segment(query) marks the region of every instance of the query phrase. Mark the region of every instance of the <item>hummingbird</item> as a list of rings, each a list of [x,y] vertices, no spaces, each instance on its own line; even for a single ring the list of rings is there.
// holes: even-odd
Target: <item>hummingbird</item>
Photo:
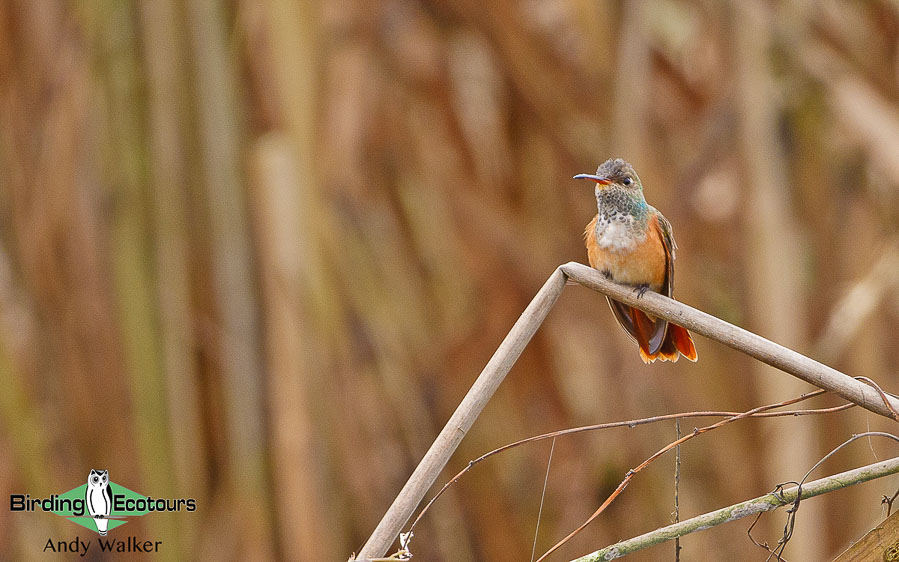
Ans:
[[[634,288],[640,298],[648,289],[672,298],[675,252],[677,248],[669,221],[657,210],[646,202],[641,181],[633,167],[622,158],[608,159],[597,168],[596,174],[577,174],[573,179],[589,179],[596,183],[597,216],[587,225],[584,235],[590,265],[608,279]],[[607,297],[611,308],[618,323],[638,345],[641,358],[646,364],[658,360],[675,362],[681,354],[695,363],[697,355],[691,336],[686,329]]]

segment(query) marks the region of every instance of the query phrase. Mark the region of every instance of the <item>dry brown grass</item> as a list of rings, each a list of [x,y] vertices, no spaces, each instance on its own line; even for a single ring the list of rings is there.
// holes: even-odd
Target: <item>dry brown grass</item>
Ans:
[[[899,222],[898,7],[889,1],[760,3],[663,0],[643,5],[579,0],[547,2],[239,0],[221,5],[207,0],[70,3],[0,2],[0,389],[0,490],[48,494],[77,486],[91,467],[109,469],[113,480],[148,495],[197,497],[200,510],[189,516],[149,516],[128,524],[130,533],[162,537],[173,556],[342,560],[361,545],[493,350],[549,273],[560,263],[585,260],[580,233],[595,211],[589,190],[568,178],[612,156],[624,156],[639,169],[648,200],[670,218],[678,241],[677,299],[811,354],[825,342],[830,365],[895,390],[894,338],[899,326],[899,272],[877,264],[894,246]],[[448,467],[451,475],[485,451],[520,438],[566,427],[698,409],[744,410],[796,394],[745,357],[700,338],[700,363],[644,366],[596,293],[574,290],[559,303]],[[719,440],[684,447],[680,494],[682,518],[756,495],[796,477],[849,434],[889,423],[849,412],[801,425],[793,419],[748,423]],[[534,446],[474,473],[424,520],[415,542],[424,560],[528,559],[548,450]],[[539,538],[546,545],[578,525],[635,465],[675,434],[661,426],[558,441]],[[880,519],[879,486],[870,484],[803,507],[791,545],[811,560],[833,555]],[[670,472],[652,474],[562,554],[573,554],[668,523],[672,508]],[[0,510],[0,558],[35,558],[47,534],[71,532],[67,522]],[[741,527],[685,539],[685,556],[758,556]],[[872,290],[847,330],[829,329],[859,284]],[[857,450],[832,471],[871,462],[874,452]]]

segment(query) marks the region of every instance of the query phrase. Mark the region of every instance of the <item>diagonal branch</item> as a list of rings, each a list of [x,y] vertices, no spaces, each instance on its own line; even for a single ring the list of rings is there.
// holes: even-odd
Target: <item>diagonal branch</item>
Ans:
[[[879,393],[873,388],[843,373],[783,346],[696,309],[653,292],[648,292],[640,298],[629,288],[610,282],[594,269],[574,262],[559,267],[570,279],[580,284],[679,325],[746,354],[820,388],[831,391],[856,404],[875,413],[892,418],[892,412]],[[899,399],[887,397],[892,408],[899,409]]]
[[[595,562],[611,560],[631,553],[693,532],[702,530],[747,516],[773,510],[795,502],[798,488],[794,486],[777,493],[771,493],[676,523],[612,545],[577,559],[575,562]],[[853,485],[899,472],[899,457],[897,457],[813,481],[802,486],[802,498],[806,499]]]
[[[549,278],[513,326],[420,462],[358,555],[355,560],[366,560],[384,555],[427,492],[474,421],[481,412],[563,291],[566,281],[564,273],[558,267]]]
[[[365,560],[384,555],[423,498],[467,432],[518,358],[561,294],[568,279],[658,317],[668,320],[749,355],[820,388],[831,391],[868,410],[887,417],[892,417],[891,407],[899,410],[899,400],[887,395],[881,395],[874,388],[796,352],[703,312],[653,292],[648,292],[639,299],[631,289],[606,280],[599,272],[585,265],[569,262],[556,269],[516,322],[408,480],[360,552],[356,560]]]

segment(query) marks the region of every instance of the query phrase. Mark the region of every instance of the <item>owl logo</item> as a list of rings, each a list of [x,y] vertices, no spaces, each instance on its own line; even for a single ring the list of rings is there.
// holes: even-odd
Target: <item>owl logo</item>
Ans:
[[[104,470],[100,471],[92,469],[88,478],[85,498],[88,511],[95,523],[98,531],[101,536],[106,536],[108,528],[108,518],[111,512],[112,506],[112,492],[108,476],[108,470]]]

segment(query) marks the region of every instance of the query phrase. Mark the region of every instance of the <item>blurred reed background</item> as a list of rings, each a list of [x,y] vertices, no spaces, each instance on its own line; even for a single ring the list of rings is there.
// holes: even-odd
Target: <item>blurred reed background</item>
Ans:
[[[649,199],[671,220],[679,244],[676,297],[895,392],[899,297],[899,3],[892,1],[510,1],[102,0],[79,2],[9,0],[0,4],[0,489],[45,497],[83,484],[91,467],[109,469],[112,481],[153,497],[195,497],[196,514],[152,514],[127,524],[126,533],[164,541],[161,558],[342,560],[361,546],[425,450],[518,315],[557,264],[586,260],[580,233],[596,211],[591,186],[569,178],[617,155],[635,164]],[[533,434],[574,426],[689,410],[741,410],[789,398],[811,388],[699,337],[699,362],[644,366],[599,294],[571,286],[449,464],[447,477],[493,447]],[[822,418],[744,421],[691,442],[683,450],[679,513],[684,518],[766,492],[779,482],[799,479],[818,458],[855,432],[895,427],[869,414],[852,410]],[[435,506],[417,531],[412,550],[422,560],[527,560],[531,549],[549,442],[506,453],[478,467]],[[634,466],[675,437],[673,423],[568,437],[556,443],[537,548],[540,553],[583,521]],[[787,557],[813,561],[833,555],[882,519],[881,497],[899,486],[894,477],[803,503]],[[604,515],[554,557],[562,560],[671,522],[674,458],[665,458],[635,481]],[[42,559],[47,536],[71,540],[80,529],[58,517],[0,511],[0,559]],[[740,521],[682,539],[685,559],[763,559]],[[824,465],[817,477],[893,455],[895,444],[857,443]],[[784,515],[765,515],[753,535],[772,544],[780,537]],[[673,545],[664,545],[634,560],[673,559]]]

